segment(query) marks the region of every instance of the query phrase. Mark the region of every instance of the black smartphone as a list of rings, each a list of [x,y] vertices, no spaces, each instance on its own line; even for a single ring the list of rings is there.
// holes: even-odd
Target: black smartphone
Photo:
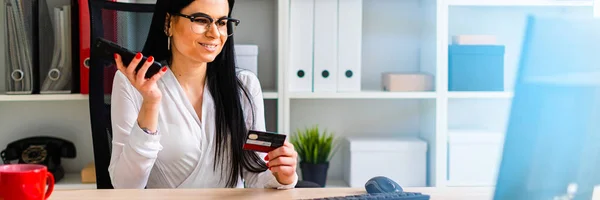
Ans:
[[[111,41],[107,40],[103,38],[96,38],[92,47],[93,48],[92,53],[93,51],[96,56],[100,56],[103,61],[112,61],[112,64],[117,64],[115,63],[114,54],[116,53],[120,55],[123,63],[126,68],[133,59],[137,53],[129,50]],[[144,78],[149,78],[158,73],[161,69],[163,65],[155,60],[149,68],[146,73]],[[140,62],[137,66],[135,70],[137,73],[147,60],[147,56],[143,56]]]

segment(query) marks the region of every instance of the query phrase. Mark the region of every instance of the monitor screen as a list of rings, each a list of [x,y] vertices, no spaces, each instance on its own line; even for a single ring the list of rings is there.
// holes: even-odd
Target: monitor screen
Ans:
[[[530,16],[527,20],[527,24],[514,94],[501,162],[494,196],[495,200],[520,200],[591,199],[592,188],[600,183],[600,19],[591,18],[556,18],[550,17]]]

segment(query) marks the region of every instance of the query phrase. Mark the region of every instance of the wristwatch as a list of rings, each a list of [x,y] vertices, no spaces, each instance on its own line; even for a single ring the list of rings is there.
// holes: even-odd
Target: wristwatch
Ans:
[[[146,134],[153,135],[157,135],[158,133],[158,128],[157,130],[153,132],[146,128],[141,128]]]

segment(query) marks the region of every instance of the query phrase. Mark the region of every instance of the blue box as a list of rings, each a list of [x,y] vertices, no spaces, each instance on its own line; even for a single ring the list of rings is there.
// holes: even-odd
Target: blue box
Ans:
[[[448,69],[449,77],[449,91],[504,91],[504,59],[505,47],[501,45],[449,45],[449,71]]]

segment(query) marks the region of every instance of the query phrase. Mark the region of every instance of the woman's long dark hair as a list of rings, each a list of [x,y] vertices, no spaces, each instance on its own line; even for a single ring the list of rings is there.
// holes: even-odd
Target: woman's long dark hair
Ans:
[[[246,151],[242,149],[243,143],[248,131],[246,127],[245,119],[240,96],[243,93],[252,106],[253,104],[249,94],[237,76],[236,71],[234,55],[234,43],[233,36],[230,36],[224,45],[222,51],[215,59],[215,60],[207,65],[207,76],[208,88],[212,96],[215,103],[216,150],[213,171],[225,162],[230,163],[231,169],[222,168],[227,175],[220,174],[227,180],[227,187],[236,187],[238,180],[238,176],[242,176],[242,168],[252,172],[264,172],[267,168],[265,162],[255,153],[251,151]],[[178,13],[184,8],[193,2],[193,0],[158,0],[155,9],[146,43],[142,52],[145,55],[154,56],[156,60],[171,63],[172,56],[171,51],[167,49],[167,36],[165,33],[165,21],[167,13]],[[229,6],[229,17],[231,14],[235,0],[228,0]],[[254,124],[254,107],[252,107],[252,124]]]

